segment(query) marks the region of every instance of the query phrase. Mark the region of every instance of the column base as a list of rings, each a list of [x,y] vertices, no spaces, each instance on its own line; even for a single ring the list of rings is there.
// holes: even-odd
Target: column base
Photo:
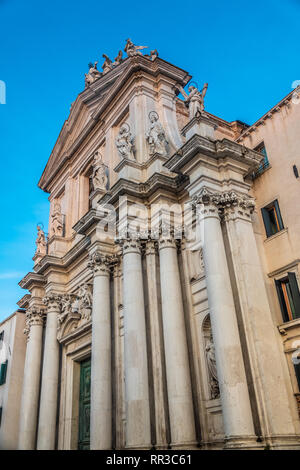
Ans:
[[[225,444],[223,448],[225,450],[263,450],[265,446],[266,445],[262,442],[257,442],[257,436],[234,436],[230,437],[226,437],[225,440]]]
[[[170,446],[172,450],[194,450],[199,449],[199,444],[195,441],[191,441],[193,442],[179,443],[171,443]]]
[[[300,436],[294,435],[278,435],[276,436],[269,436],[265,438],[265,447],[264,445],[265,450],[300,450]]]
[[[125,446],[125,448],[121,450],[150,450],[154,448],[155,447],[151,444],[147,445],[133,446]]]

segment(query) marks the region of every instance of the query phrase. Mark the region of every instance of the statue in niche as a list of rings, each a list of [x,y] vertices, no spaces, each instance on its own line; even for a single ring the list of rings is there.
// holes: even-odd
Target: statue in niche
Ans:
[[[166,138],[165,132],[159,118],[158,114],[154,111],[149,113],[150,126],[146,135],[147,142],[149,143],[150,155],[154,155],[156,153],[162,155],[167,155],[167,148],[168,142]]]
[[[112,62],[109,57],[105,54],[102,55],[102,56],[105,60],[102,66],[103,72],[103,74],[105,74],[111,70],[112,68]]]
[[[47,253],[47,244],[45,234],[41,227],[38,224],[37,228],[37,232],[38,232],[36,240],[36,252],[34,253],[44,255]]]
[[[63,236],[63,216],[61,212],[61,207],[59,202],[55,202],[53,212],[51,218],[50,236],[54,235],[59,236]]]
[[[156,48],[155,50],[151,50],[150,53],[150,57],[153,62],[156,58],[157,56],[158,58],[158,52]]]
[[[178,87],[185,99],[185,103],[188,105],[189,109],[189,114],[190,120],[194,118],[194,117],[198,117],[204,110],[204,98],[206,94],[208,86],[208,85],[209,84],[205,83],[201,92],[194,86],[193,85],[189,86],[188,91],[189,91],[189,95],[186,93],[182,87]]]
[[[89,66],[89,70],[88,74],[85,74],[85,83],[86,87],[93,83],[95,80],[101,77],[101,73],[97,70],[97,66],[98,62],[97,60],[93,65],[93,63],[89,63],[88,66]]]
[[[127,38],[126,43],[124,50],[127,54],[129,58],[130,57],[138,55],[142,55],[141,50],[146,48],[149,46],[138,46],[134,45],[130,39],[128,39]]]
[[[94,191],[95,190],[101,190],[106,191],[107,187],[108,179],[106,172],[107,168],[105,164],[103,162],[101,153],[97,150],[95,153],[93,165],[92,182]]]
[[[220,394],[218,381],[216,364],[215,353],[215,347],[214,347],[212,335],[211,335],[206,344],[206,356],[209,373],[210,379],[210,388],[211,398],[214,399],[219,398]]]
[[[114,63],[111,65],[116,66],[121,64],[123,60],[122,55],[123,57],[123,54],[122,49],[121,51],[120,49],[118,54],[116,58],[115,56]]]
[[[119,129],[119,133],[117,137],[115,142],[120,156],[123,158],[132,159],[134,158],[133,153],[133,144],[134,140],[130,131],[130,127],[127,123],[123,123]]]

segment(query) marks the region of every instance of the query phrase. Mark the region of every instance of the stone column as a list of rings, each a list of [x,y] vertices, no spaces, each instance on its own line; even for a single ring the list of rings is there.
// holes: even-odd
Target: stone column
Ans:
[[[57,410],[58,388],[59,360],[59,344],[57,340],[57,328],[58,324],[57,319],[60,308],[61,299],[60,295],[51,293],[43,299],[47,307],[46,328],[42,377],[38,431],[37,450],[53,450],[55,447],[56,425]]]
[[[155,241],[148,241],[146,246],[147,285],[148,291],[149,307],[149,319],[152,359],[155,417],[156,448],[165,449],[167,445],[167,409],[165,401],[164,380],[164,369],[163,371],[164,356],[162,332],[162,321],[159,306],[159,292],[157,281],[156,260],[157,250]]]
[[[273,320],[267,295],[263,273],[253,228],[251,215],[254,209],[254,201],[248,197],[233,193],[222,195],[219,200],[219,204],[223,211],[233,264],[240,303],[241,313],[250,359],[253,379],[253,384],[256,395],[262,433],[273,448],[292,448],[299,445],[299,426],[297,430],[296,405],[292,391],[286,384],[285,373],[282,364],[283,355],[278,343],[278,332]]]
[[[27,334],[27,344],[24,371],[23,385],[20,416],[18,450],[34,450],[36,441],[38,407],[39,401],[39,393],[41,369],[42,336],[43,332],[44,314],[44,309],[39,307],[33,306],[28,309],[26,313],[26,328],[24,332]]]
[[[94,252],[91,256],[90,266],[93,270],[94,275],[93,284],[92,336],[91,371],[91,407],[90,430],[90,446],[91,450],[112,449],[112,394],[111,371],[111,319],[110,296],[110,258],[98,252]]]
[[[208,193],[205,189],[195,200],[201,220],[204,262],[212,331],[215,347],[216,361],[222,407],[225,435],[228,447],[250,447],[256,444],[250,401],[239,334],[234,302],[219,215],[217,204],[219,196]]]
[[[176,243],[173,237],[167,237],[163,236],[159,241],[160,275],[162,307],[163,327],[165,354],[167,382],[171,435],[171,444],[172,448],[191,448],[196,445],[196,438],[190,373],[186,333],[182,295],[178,264]]]
[[[126,407],[126,448],[132,448],[144,449],[151,448],[150,417],[148,371],[146,333],[143,281],[140,243],[136,240],[127,239],[122,240],[123,248],[123,292],[124,314],[124,338],[125,360],[125,385]]]

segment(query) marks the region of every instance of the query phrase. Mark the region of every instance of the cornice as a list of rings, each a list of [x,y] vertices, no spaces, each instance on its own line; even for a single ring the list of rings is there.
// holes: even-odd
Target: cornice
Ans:
[[[17,305],[21,308],[27,309],[26,308],[28,307],[30,299],[31,299],[31,294],[25,294],[17,303]]]
[[[30,289],[34,284],[38,284],[42,287],[46,284],[46,280],[44,276],[38,273],[34,272],[29,272],[24,276],[22,280],[18,283],[21,288],[30,290]]]
[[[89,237],[85,237],[85,238],[81,240],[75,245],[61,258],[52,255],[48,255],[44,256],[40,262],[35,266],[36,271],[40,274],[45,272],[47,268],[52,267],[62,268],[66,268],[70,266],[73,262],[75,260],[84,252],[91,242]]]
[[[221,159],[227,157],[231,158],[242,163],[246,163],[249,167],[249,171],[258,167],[263,157],[260,153],[246,147],[235,142],[225,138],[221,140],[213,141],[205,137],[196,134],[191,137],[179,150],[171,156],[164,166],[173,172],[178,173],[195,155],[200,153],[215,159]]]

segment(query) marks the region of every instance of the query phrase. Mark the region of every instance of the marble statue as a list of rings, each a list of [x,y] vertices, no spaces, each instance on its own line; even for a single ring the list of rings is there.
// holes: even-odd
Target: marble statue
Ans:
[[[109,57],[105,54],[102,55],[102,56],[105,60],[102,66],[103,72],[103,74],[105,74],[111,70],[112,68],[112,62]]]
[[[95,153],[93,165],[92,182],[94,191],[98,189],[102,190],[106,190],[108,179],[106,172],[107,168],[105,164],[103,163],[102,156],[99,151],[96,151]]]
[[[129,124],[125,123],[121,125],[118,136],[117,137],[115,142],[120,156],[123,158],[134,158],[133,155],[133,140],[132,133],[131,135]]]
[[[214,398],[218,398],[220,394],[219,389],[217,372],[215,354],[215,348],[214,346],[212,337],[210,337],[206,344],[206,356],[207,362],[210,378],[210,386],[211,398],[216,399]]]
[[[97,70],[97,66],[98,62],[96,61],[94,64],[90,63],[89,64],[89,70],[88,74],[85,74],[85,83],[86,87],[93,83],[95,80],[101,77],[101,73]]]
[[[186,102],[189,108],[189,116],[191,120],[195,117],[199,116],[200,113],[204,111],[204,98],[206,94],[208,86],[208,85],[209,84],[205,83],[201,92],[196,87],[192,85],[188,88],[189,94],[189,95],[186,93],[182,87],[179,87],[180,90],[182,94],[185,98],[185,102]]]
[[[117,56],[116,58],[115,56],[114,63],[111,65],[115,66],[120,65],[123,60],[122,55],[123,57],[123,53],[122,50],[119,50],[119,52]]]
[[[153,62],[156,58],[157,56],[158,58],[158,52],[156,48],[155,50],[151,50],[150,53],[150,57]]]
[[[142,55],[141,50],[146,48],[149,46],[138,46],[134,45],[130,39],[128,39],[127,38],[126,43],[124,50],[127,53],[128,57],[134,56],[139,54]]]
[[[38,224],[37,228],[37,232],[38,232],[36,240],[36,254],[40,254],[45,255],[47,252],[47,244],[45,234],[41,227]]]
[[[166,155],[167,151],[167,146],[168,142],[166,138],[165,132],[159,118],[158,114],[154,111],[149,113],[150,126],[146,135],[147,142],[149,143],[150,155],[154,155],[156,153],[163,155]]]
[[[51,221],[50,236],[54,235],[59,236],[63,236],[63,216],[61,212],[61,208],[60,203],[56,202],[54,205],[53,214],[52,212]]]

